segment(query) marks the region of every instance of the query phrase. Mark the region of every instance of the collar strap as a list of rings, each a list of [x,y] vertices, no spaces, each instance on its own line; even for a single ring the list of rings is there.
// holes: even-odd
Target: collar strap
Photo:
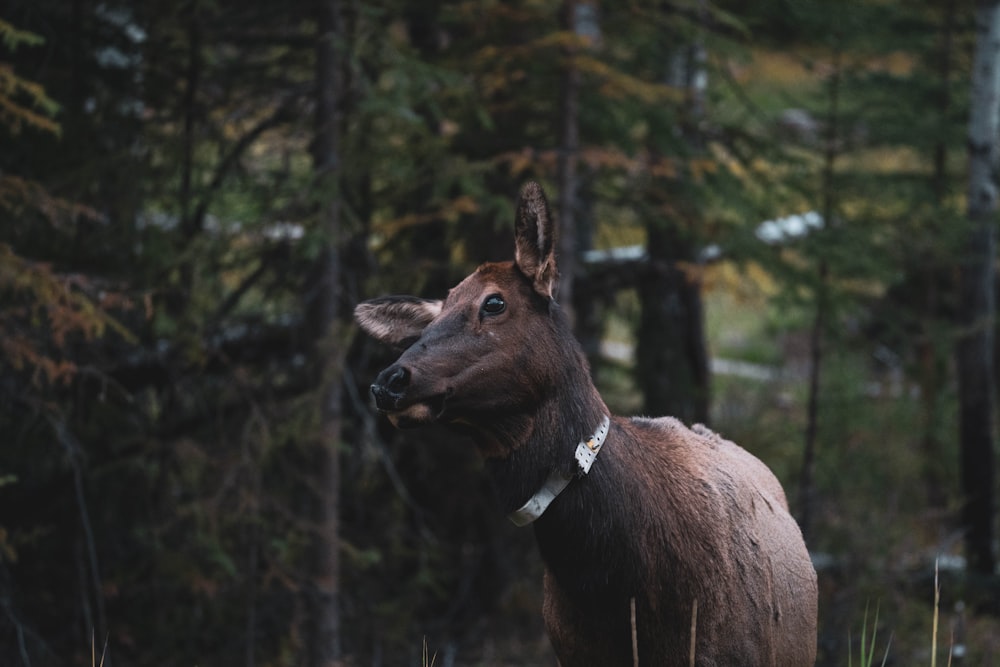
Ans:
[[[595,432],[585,440],[578,443],[575,454],[577,465],[576,476],[567,476],[557,471],[552,472],[538,491],[519,509],[509,514],[508,518],[518,527],[527,525],[538,519],[555,499],[566,487],[574,477],[579,477],[588,474],[597,456],[604,444],[609,430],[610,420],[606,415]]]

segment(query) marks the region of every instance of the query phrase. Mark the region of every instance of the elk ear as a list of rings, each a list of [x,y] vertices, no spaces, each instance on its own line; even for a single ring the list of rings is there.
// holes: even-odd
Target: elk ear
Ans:
[[[516,208],[515,229],[515,263],[522,273],[532,281],[537,292],[545,298],[554,298],[558,279],[558,272],[555,253],[556,241],[556,228],[544,192],[539,184],[530,181],[523,188]]]
[[[366,301],[357,305],[354,312],[355,320],[365,332],[377,340],[395,347],[405,347],[415,341],[429,323],[435,319],[442,309],[442,300],[430,300],[409,296],[387,296]]]

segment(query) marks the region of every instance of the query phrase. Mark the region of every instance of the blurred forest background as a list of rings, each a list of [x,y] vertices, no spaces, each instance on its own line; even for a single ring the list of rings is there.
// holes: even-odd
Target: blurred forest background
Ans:
[[[554,665],[540,620],[541,570],[530,530],[511,527],[495,506],[471,444],[440,430],[398,434],[374,413],[366,387],[392,354],[361,337],[349,320],[355,302],[392,291],[438,297],[480,262],[512,257],[513,202],[524,180],[541,180],[561,221],[562,302],[570,309],[602,393],[616,413],[668,414],[708,424],[766,461],[782,480],[821,574],[820,665],[847,665],[877,629],[877,654],[902,665],[1000,664],[1000,590],[996,577],[994,326],[996,82],[995,41],[997,4],[941,0],[288,0],[6,0],[0,20],[0,664],[91,665],[93,649],[105,665],[421,665],[504,665]]]

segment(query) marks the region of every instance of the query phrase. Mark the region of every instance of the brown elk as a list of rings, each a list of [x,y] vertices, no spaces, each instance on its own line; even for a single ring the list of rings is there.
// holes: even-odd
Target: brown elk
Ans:
[[[528,183],[516,207],[515,261],[483,264],[439,301],[399,295],[361,302],[354,313],[362,329],[380,341],[406,349],[396,362],[381,372],[371,388],[378,408],[399,428],[438,422],[470,434],[483,455],[504,509],[518,526],[532,522],[545,569],[543,616],[562,667],[673,665],[797,667],[814,664],[816,650],[817,578],[798,526],[790,515],[783,490],[771,471],[750,453],[701,426],[687,428],[677,420],[611,417],[589,374],[588,365],[554,296],[558,275],[555,254],[555,228],[541,187]]]

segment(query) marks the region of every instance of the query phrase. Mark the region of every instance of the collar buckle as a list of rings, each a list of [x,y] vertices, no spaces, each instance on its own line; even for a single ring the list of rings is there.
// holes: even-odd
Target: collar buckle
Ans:
[[[508,518],[518,527],[530,524],[541,516],[551,503],[568,485],[573,477],[568,478],[554,470],[549,476],[539,491],[534,494],[521,508],[509,514]],[[609,431],[610,423],[610,417],[605,415],[597,430],[587,439],[578,443],[575,453],[575,457],[578,467],[576,478],[582,477],[588,474],[592,466],[604,444]]]
[[[608,416],[605,416],[600,425],[593,435],[585,441],[580,442],[577,446],[575,456],[579,468],[578,472],[578,476],[583,476],[588,474],[602,447],[606,439],[609,430],[610,420]]]

